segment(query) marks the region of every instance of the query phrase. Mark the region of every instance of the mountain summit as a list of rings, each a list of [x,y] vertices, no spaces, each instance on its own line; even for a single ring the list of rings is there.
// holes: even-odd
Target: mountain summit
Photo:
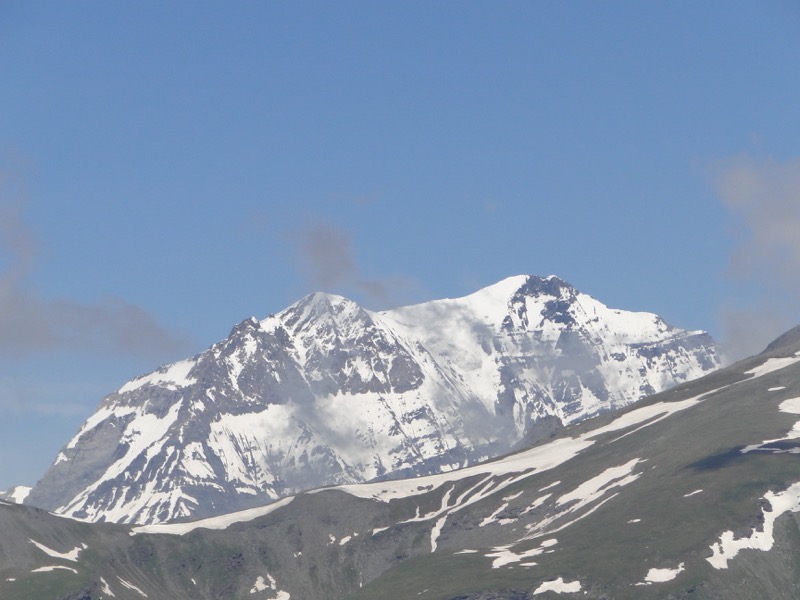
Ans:
[[[374,313],[343,297],[315,292],[265,320],[248,319],[234,327],[229,337],[200,354],[132,380],[105,398],[27,497],[26,503],[79,519],[147,524],[189,517],[198,518],[254,506],[313,487],[444,472],[502,454],[521,441],[530,442],[550,434],[554,428],[628,405],[646,396],[707,373],[720,365],[719,353],[707,333],[673,328],[656,315],[611,309],[556,277],[514,276],[463,298],[440,300]]]

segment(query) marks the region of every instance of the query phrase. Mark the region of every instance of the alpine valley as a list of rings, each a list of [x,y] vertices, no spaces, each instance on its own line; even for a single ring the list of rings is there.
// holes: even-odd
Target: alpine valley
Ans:
[[[798,327],[775,341],[764,353],[642,400],[631,406],[563,427],[546,440],[491,461],[448,472],[390,481],[340,485],[298,493],[261,507],[191,522],[138,525],[81,522],[23,505],[0,502],[0,596],[5,600],[134,600],[149,599],[360,600],[536,600],[540,598],[788,600],[800,597],[800,474],[800,331]]]
[[[258,506],[313,488],[442,473],[479,463],[553,435],[561,427],[628,406],[645,397],[719,368],[719,352],[708,334],[672,328],[656,315],[611,309],[556,277],[516,276],[462,298],[435,301],[379,312],[367,311],[346,298],[316,292],[265,320],[248,319],[234,327],[229,337],[200,354],[131,381],[104,399],[27,497],[24,503],[81,520],[144,524],[213,516]]]

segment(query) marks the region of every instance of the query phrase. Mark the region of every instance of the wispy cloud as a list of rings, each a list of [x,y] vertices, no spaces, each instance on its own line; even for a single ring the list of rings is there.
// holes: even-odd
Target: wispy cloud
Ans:
[[[728,267],[728,275],[736,282],[750,289],[750,302],[726,306],[722,309],[723,335],[733,358],[739,358],[762,350],[769,341],[800,320],[800,211],[800,159],[782,161],[739,156],[715,163],[712,170],[714,184],[719,198],[730,213],[734,223],[734,244]]]
[[[32,381],[21,377],[0,375],[0,415],[7,414],[35,414],[49,416],[67,416],[71,417],[85,415],[90,408],[85,402],[90,398],[93,404],[109,390],[100,388],[95,384],[88,383]]]
[[[358,281],[360,274],[353,253],[351,236],[343,230],[327,224],[315,223],[295,233],[292,237],[303,261],[309,280],[313,285],[328,289]]]
[[[38,291],[30,279],[37,262],[39,243],[33,226],[24,219],[24,202],[19,191],[7,177],[0,179],[0,354],[17,358],[28,355],[57,350],[106,352],[159,358],[173,355],[188,348],[187,339],[164,327],[147,311],[120,298],[110,297],[91,304],[76,302],[67,298],[47,298]]]
[[[345,230],[327,223],[315,222],[300,230],[293,231],[288,236],[294,246],[310,285],[316,291],[351,293],[363,296],[367,302],[381,307],[397,303],[406,294],[415,287],[413,280],[400,277],[370,278],[365,276],[356,258],[351,234]]]

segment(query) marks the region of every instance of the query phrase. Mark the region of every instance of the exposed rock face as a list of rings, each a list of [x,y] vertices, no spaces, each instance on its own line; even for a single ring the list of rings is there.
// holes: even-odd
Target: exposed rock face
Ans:
[[[381,312],[369,312],[346,298],[316,293],[262,321],[249,319],[234,327],[229,337],[200,354],[133,380],[105,398],[27,498],[26,503],[85,520],[152,523],[186,517],[203,517],[253,506],[312,487],[445,471],[501,454],[523,439],[535,439],[552,430],[554,418],[566,425],[629,403],[719,367],[719,353],[708,334],[675,329],[653,314],[612,310],[555,277],[513,277],[464,298],[442,300]]]

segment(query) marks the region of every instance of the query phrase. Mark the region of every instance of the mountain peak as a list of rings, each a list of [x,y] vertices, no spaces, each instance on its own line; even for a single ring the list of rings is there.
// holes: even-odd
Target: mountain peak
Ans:
[[[667,326],[654,315],[613,310],[554,276],[516,275],[461,298],[440,300],[374,313],[339,295],[315,292],[262,321],[246,319],[233,328],[231,336],[198,355],[131,381],[106,399],[59,455],[26,502],[58,513],[86,519],[150,523],[191,516],[200,517],[251,506],[314,487],[447,471],[501,454],[522,439],[534,439],[547,422],[571,423],[628,405],[649,394],[702,375],[720,364],[712,339]]]
[[[316,291],[305,296],[283,311],[283,313],[293,312],[300,313],[310,312],[315,313],[329,312],[335,307],[342,306],[357,305],[354,301],[339,295],[324,292]]]

